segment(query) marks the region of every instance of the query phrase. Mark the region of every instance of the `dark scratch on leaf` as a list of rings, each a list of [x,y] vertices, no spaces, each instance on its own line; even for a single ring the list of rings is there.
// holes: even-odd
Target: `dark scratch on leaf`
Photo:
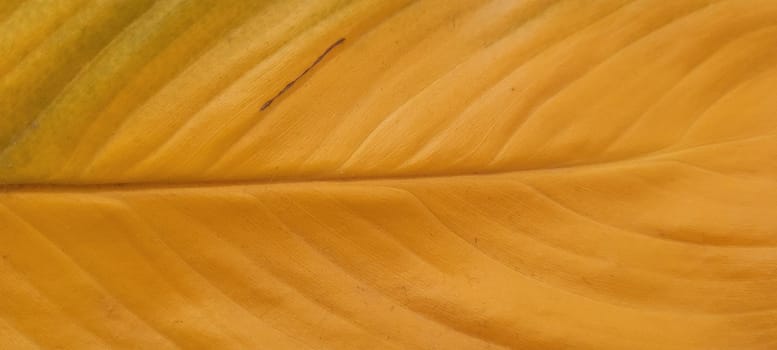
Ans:
[[[344,42],[346,38],[340,38],[335,42],[328,47],[318,58],[299,75],[295,79],[290,82],[273,97],[264,103],[260,109],[262,111],[269,107],[273,102],[276,99],[288,90],[300,79],[319,63],[330,51]]]

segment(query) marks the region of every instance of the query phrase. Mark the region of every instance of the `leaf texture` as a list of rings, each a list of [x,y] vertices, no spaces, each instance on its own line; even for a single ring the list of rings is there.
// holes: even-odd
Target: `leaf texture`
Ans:
[[[777,347],[777,100],[777,0],[434,1],[253,1],[230,0],[28,1],[0,3],[0,202],[0,349],[720,349],[770,350]]]

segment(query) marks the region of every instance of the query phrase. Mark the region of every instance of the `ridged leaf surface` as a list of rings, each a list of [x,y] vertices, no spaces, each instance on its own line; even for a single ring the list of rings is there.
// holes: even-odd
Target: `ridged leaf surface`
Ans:
[[[777,346],[777,1],[545,0],[301,1],[197,0],[7,1],[0,6],[0,349],[413,349],[770,350]]]

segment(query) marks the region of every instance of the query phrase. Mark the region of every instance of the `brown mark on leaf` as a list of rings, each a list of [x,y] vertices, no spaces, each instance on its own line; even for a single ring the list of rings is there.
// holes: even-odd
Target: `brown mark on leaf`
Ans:
[[[260,109],[262,111],[269,107],[273,102],[276,99],[288,90],[300,79],[319,63],[330,51],[344,42],[346,38],[340,38],[335,42],[328,47],[311,65],[306,68],[303,72],[290,82],[273,97],[264,103]]]

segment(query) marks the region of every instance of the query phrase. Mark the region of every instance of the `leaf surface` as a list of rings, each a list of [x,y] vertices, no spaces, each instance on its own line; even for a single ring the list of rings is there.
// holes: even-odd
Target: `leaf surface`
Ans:
[[[8,1],[0,7],[0,148],[0,348],[275,349],[770,349],[777,347],[777,107],[777,2],[771,0],[437,1],[69,1]]]

